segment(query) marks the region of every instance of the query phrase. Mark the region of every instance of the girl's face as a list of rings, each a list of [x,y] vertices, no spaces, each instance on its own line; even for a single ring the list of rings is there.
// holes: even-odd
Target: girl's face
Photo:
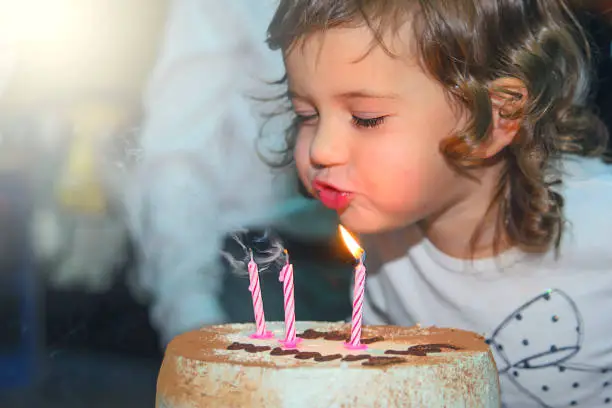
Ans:
[[[337,210],[344,225],[355,232],[368,233],[405,226],[431,217],[452,216],[470,206],[478,184],[456,173],[446,162],[439,149],[441,142],[463,126],[462,114],[451,102],[440,84],[430,77],[421,69],[414,55],[394,59],[378,46],[367,53],[373,40],[370,29],[364,27],[331,29],[324,34],[312,35],[286,55],[286,65],[293,107],[301,122],[294,154],[300,178],[307,188],[327,206]],[[398,55],[397,47],[389,47]]]

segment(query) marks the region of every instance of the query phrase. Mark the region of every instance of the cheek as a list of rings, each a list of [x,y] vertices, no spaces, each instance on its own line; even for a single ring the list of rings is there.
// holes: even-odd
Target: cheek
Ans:
[[[441,186],[441,182],[448,178],[449,169],[444,159],[439,152],[439,142],[433,138],[429,139],[416,137],[412,137],[408,134],[396,139],[391,144],[381,143],[374,147],[360,152],[361,158],[360,162],[368,165],[362,167],[359,172],[371,199],[378,202],[377,205],[385,207],[390,212],[400,211],[407,206],[422,207]]]
[[[377,182],[381,180],[388,182],[398,182],[420,173],[424,167],[428,167],[435,159],[433,158],[435,151],[432,147],[407,135],[403,135],[396,137],[390,137],[385,140],[374,141],[371,146],[359,150],[359,157],[358,162],[362,164],[360,172],[365,174],[368,179],[372,182]]]
[[[299,175],[303,182],[306,182],[307,177],[310,167],[309,149],[310,143],[310,138],[303,135],[299,135],[296,141],[296,145],[294,151],[294,157],[296,165]]]

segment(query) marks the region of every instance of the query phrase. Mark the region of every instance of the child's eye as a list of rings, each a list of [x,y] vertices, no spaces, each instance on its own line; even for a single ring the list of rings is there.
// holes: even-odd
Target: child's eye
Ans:
[[[308,115],[296,113],[296,115],[295,119],[298,125],[310,125],[314,123],[318,117],[318,114],[314,114]]]
[[[352,118],[353,124],[356,126],[364,128],[375,128],[383,124],[385,120],[386,116],[384,116],[373,118],[361,118],[353,115]]]

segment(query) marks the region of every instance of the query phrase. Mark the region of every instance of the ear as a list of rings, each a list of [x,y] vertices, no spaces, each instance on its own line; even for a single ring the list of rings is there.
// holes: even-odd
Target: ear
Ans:
[[[519,79],[509,77],[505,77],[496,80],[491,83],[489,87],[489,91],[492,107],[493,119],[491,133],[487,142],[482,146],[483,150],[481,153],[483,157],[488,158],[493,157],[507,146],[511,144],[520,128],[523,112],[528,96],[525,84]]]

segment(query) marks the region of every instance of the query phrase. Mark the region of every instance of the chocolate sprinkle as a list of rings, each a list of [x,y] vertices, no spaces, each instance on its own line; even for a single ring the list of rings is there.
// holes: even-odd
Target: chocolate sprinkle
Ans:
[[[285,356],[294,355],[294,358],[302,360],[313,359],[318,362],[326,362],[340,359],[347,362],[352,362],[366,360],[362,362],[362,366],[384,366],[406,362],[406,358],[386,356],[379,356],[375,357],[368,354],[350,355],[342,356],[342,354],[323,355],[318,352],[301,352],[296,349],[284,349],[280,347],[276,347],[272,349],[268,346],[257,346],[253,344],[234,342],[227,347],[227,350],[244,350],[249,353],[257,353],[271,350],[270,355],[277,356]],[[443,349],[456,350],[461,350],[461,347],[456,346],[449,344],[423,344],[412,346],[405,350],[387,350],[383,353],[390,355],[414,356],[423,357],[429,353],[440,353]],[[332,341],[344,341],[348,339],[348,334],[337,331],[327,332],[321,332],[313,329],[309,329],[297,336],[306,339],[317,339],[321,338]],[[370,338],[361,339],[362,344],[369,344],[385,340],[380,336]]]
[[[427,356],[428,353],[441,353],[443,348],[454,350],[460,350],[460,347],[455,346],[447,344],[424,344],[422,345],[417,345],[410,347],[406,350],[386,350],[385,354],[405,355],[420,356],[420,357]]]
[[[226,350],[241,350],[245,349],[250,346],[250,344],[235,342],[234,342],[226,348],[228,349]]]
[[[418,345],[410,347],[410,349],[412,349],[425,352],[426,353],[438,353],[442,352],[442,349],[458,350],[462,349],[460,347],[448,344],[426,344],[422,345]]]
[[[382,366],[401,363],[405,362],[407,361],[403,358],[397,357],[372,357],[362,363],[363,366]]]
[[[365,360],[371,358],[371,356],[367,354],[362,354],[358,355],[348,355],[343,358],[342,361],[352,362],[355,361]]]
[[[291,355],[299,353],[299,350],[295,349],[283,349],[279,347],[277,347],[272,350],[270,354],[274,356],[282,356]]]
[[[380,342],[385,340],[383,337],[379,336],[376,337],[361,339],[361,343],[366,344],[371,344],[376,342]]]
[[[441,348],[445,348],[453,350],[461,350],[461,347],[449,344],[431,344],[430,346]]]
[[[261,346],[249,345],[249,347],[245,348],[245,352],[246,351],[249,353],[257,353],[271,350],[271,347],[267,346]]]
[[[315,352],[300,352],[295,355],[295,357],[296,359],[305,360],[322,356],[321,353]]]
[[[326,334],[322,337],[326,340],[335,341],[347,341],[348,339],[348,335],[337,331],[333,331]]]
[[[317,339],[325,336],[326,334],[327,333],[317,331],[312,329],[308,329],[303,332],[303,333],[296,335],[299,337],[305,339]]]
[[[347,341],[349,337],[349,334],[338,331],[325,332],[319,331],[312,329],[307,329],[303,333],[296,335],[299,337],[305,339],[317,339],[322,338],[326,340],[333,341]],[[380,336],[369,338],[365,338],[361,340],[361,343],[366,344],[370,344],[386,340]]]
[[[342,354],[334,354],[330,355],[326,355],[317,357],[314,358],[315,361],[320,362],[324,362],[336,360],[342,358]]]
[[[423,345],[418,345],[410,347],[408,350],[425,353],[425,354],[430,353],[437,353],[441,352],[441,348],[434,345],[425,344]]]
[[[409,349],[407,350],[386,350],[384,354],[402,355],[409,355],[423,357],[427,355],[424,351],[414,350]]]
[[[270,350],[272,348],[268,346],[256,346],[252,344],[235,342],[227,346],[227,350],[244,350],[250,353],[257,353]]]

